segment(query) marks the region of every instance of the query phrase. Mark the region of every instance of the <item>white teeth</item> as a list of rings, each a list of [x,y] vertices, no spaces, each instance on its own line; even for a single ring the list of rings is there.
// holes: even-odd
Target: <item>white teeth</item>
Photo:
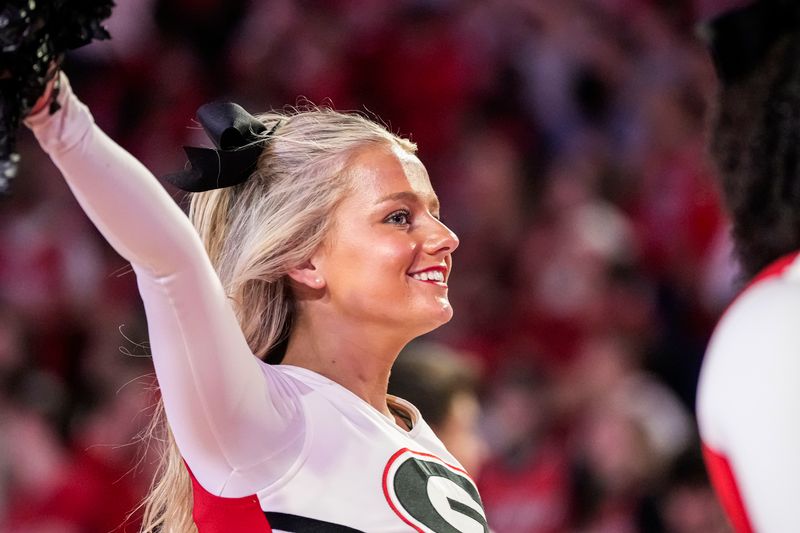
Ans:
[[[433,281],[444,282],[444,273],[440,271],[426,271],[428,272],[415,273],[411,275],[415,279],[423,281]]]

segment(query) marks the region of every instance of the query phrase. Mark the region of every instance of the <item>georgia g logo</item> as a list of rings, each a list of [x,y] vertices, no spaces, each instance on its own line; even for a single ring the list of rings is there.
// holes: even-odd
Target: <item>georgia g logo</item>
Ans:
[[[489,529],[480,497],[474,483],[463,470],[450,465],[433,455],[401,449],[392,456],[386,465],[383,476],[383,491],[389,505],[400,518],[420,533],[488,533]]]

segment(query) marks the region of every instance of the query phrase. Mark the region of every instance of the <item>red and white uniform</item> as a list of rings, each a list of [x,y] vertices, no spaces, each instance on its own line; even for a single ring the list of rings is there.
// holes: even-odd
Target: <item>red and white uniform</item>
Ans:
[[[774,263],[755,278],[724,314],[713,335],[704,362],[699,385],[697,410],[705,457],[716,490],[737,532],[784,533],[800,531],[800,258],[794,254]]]
[[[64,176],[81,206],[112,246],[132,264],[146,311],[153,359],[168,419],[181,453],[194,478],[194,516],[200,532],[332,531],[398,532],[403,531],[488,532],[476,486],[409,403],[389,398],[398,408],[407,410],[415,424],[409,432],[343,387],[314,372],[299,367],[267,365],[252,355],[201,241],[188,219],[148,170],[98,129],[87,108],[76,99],[65,80],[59,99],[63,109],[51,116],[45,110],[26,121]]]

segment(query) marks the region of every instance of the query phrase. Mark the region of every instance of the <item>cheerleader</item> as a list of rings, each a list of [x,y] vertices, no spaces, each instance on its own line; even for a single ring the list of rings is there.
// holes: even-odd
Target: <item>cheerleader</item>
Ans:
[[[448,299],[448,283],[458,239],[440,220],[439,202],[412,143],[363,118],[322,109],[252,116],[234,104],[207,104],[197,116],[216,148],[186,148],[191,167],[169,179],[191,193],[188,219],[147,169],[100,131],[61,73],[56,105],[45,110],[46,96],[26,122],[64,176],[82,208],[113,247],[132,264],[146,312],[153,359],[169,431],[160,476],[148,496],[143,531],[258,532],[277,531],[488,532],[482,504],[474,482],[409,402],[386,394],[393,360],[407,342],[449,321],[453,312]]]
[[[708,28],[720,85],[712,150],[718,166],[731,219],[738,258],[748,284],[722,317],[710,342],[700,377],[697,412],[707,465],[719,497],[737,532],[783,533],[800,530],[800,452],[800,255],[800,35],[800,8],[794,0],[761,0],[716,19]]]

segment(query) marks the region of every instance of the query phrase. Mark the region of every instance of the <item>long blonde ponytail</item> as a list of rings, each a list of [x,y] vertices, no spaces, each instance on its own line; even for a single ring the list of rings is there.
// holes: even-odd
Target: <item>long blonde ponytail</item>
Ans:
[[[312,108],[284,113],[268,113],[258,117],[269,129],[278,126],[260,157],[255,171],[249,180],[234,187],[192,194],[189,216],[201,239],[236,313],[239,323],[251,350],[258,357],[277,362],[281,356],[280,347],[290,334],[294,313],[293,298],[286,279],[288,271],[309,259],[322,243],[330,228],[333,212],[352,184],[346,171],[352,156],[363,147],[395,144],[412,154],[416,145],[390,133],[379,125],[355,114],[343,114],[327,108]],[[160,467],[144,505],[142,533],[183,533],[197,530],[192,518],[192,490],[190,478],[163,413],[163,406],[159,405],[150,433],[164,444]]]

